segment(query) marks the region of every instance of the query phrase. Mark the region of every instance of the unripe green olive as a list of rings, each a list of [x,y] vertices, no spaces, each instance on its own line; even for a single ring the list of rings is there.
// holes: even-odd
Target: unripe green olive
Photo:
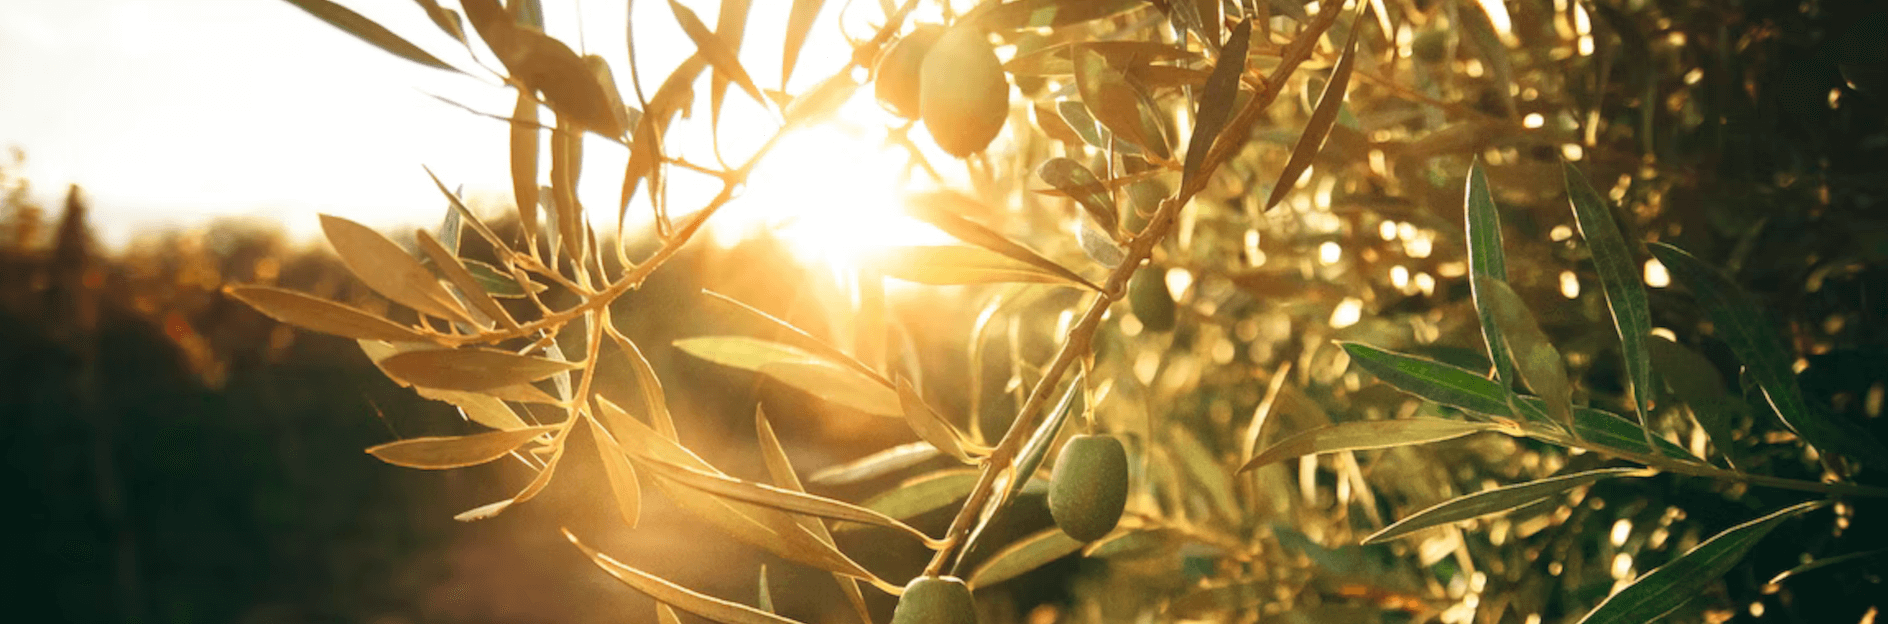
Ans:
[[[1167,331],[1173,329],[1176,319],[1176,305],[1165,281],[1165,272],[1157,267],[1149,266],[1137,271],[1130,280],[1128,287],[1128,295],[1130,306],[1135,316],[1148,331]]]
[[[891,624],[976,624],[977,620],[973,596],[967,585],[960,578],[948,576],[922,576],[912,580],[905,588],[895,608]]]
[[[1056,525],[1069,536],[1083,542],[1096,540],[1112,532],[1118,523],[1124,509],[1128,491],[1128,469],[1126,455],[1122,444],[1114,437],[1099,435],[1077,435],[1067,442],[1057,460],[1048,500],[1052,517]]]
[[[933,24],[918,25],[913,32],[900,39],[881,56],[874,69],[875,94],[882,106],[899,117],[913,120],[919,116],[920,106],[920,78],[922,65],[927,54],[944,31],[943,27]]]
[[[994,50],[981,29],[975,25],[965,24],[945,31],[926,54],[921,67],[919,108],[922,120],[938,146],[951,155],[961,158],[983,150],[1003,128],[1009,112],[1009,86]]]

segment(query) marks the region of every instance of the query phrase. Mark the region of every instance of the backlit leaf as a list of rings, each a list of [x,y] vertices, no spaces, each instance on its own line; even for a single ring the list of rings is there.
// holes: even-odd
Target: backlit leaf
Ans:
[[[563,534],[598,566],[622,582],[662,603],[713,621],[728,624],[797,624],[796,621],[761,610],[696,592],[662,578],[624,564],[582,543],[566,528]]]
[[[472,321],[458,304],[431,273],[413,257],[376,231],[349,220],[325,214],[320,217],[327,239],[350,270],[373,290],[393,301],[429,315],[470,325]]]
[[[653,458],[645,458],[645,466],[651,468],[655,475],[713,495],[792,513],[890,528],[910,535],[928,544],[937,542],[920,531],[896,519],[866,508],[837,500],[764,484],[747,481],[691,468]]]
[[[1075,553],[1083,547],[1084,543],[1070,537],[1058,528],[1052,527],[1024,538],[996,553],[970,574],[966,581],[973,589],[991,586],[1016,577],[1062,557]]]
[[[482,391],[536,381],[579,368],[579,364],[486,349],[465,348],[412,351],[391,356],[380,363],[389,374],[404,382],[423,387],[467,391]]]
[[[726,305],[783,332],[791,341],[791,346],[804,349],[818,357],[849,367],[890,387],[873,368],[837,347],[786,321],[731,297],[705,288],[701,293],[707,295],[710,301]]]
[[[1827,504],[1819,500],[1797,504],[1733,527],[1711,538],[1690,551],[1647,573],[1607,599],[1580,620],[1580,624],[1639,624],[1660,619],[1704,591],[1732,568],[1764,537],[1787,519]]]
[[[517,324],[510,314],[495,301],[484,287],[458,260],[455,255],[425,230],[419,230],[415,235],[420,248],[447,279],[460,290],[463,296],[472,303],[477,310],[507,328],[517,328]]]
[[[556,429],[553,425],[506,431],[496,431],[463,436],[414,438],[378,445],[367,449],[368,453],[388,463],[405,467],[425,469],[450,469],[481,464],[503,457],[529,441]]]
[[[1136,145],[1163,158],[1169,157],[1164,135],[1157,133],[1158,128],[1149,128],[1147,119],[1148,111],[1144,110],[1142,98],[1122,73],[1099,53],[1084,47],[1075,49],[1073,58],[1077,85],[1083,103],[1091,115],[1118,138]]]
[[[925,474],[905,480],[892,489],[869,498],[862,505],[891,517],[903,520],[950,506],[966,497],[973,488],[980,475],[980,470],[969,468],[953,468]]]
[[[1355,363],[1381,380],[1416,396],[1448,406],[1476,413],[1499,416],[1513,416],[1504,394],[1497,383],[1470,371],[1437,361],[1389,351],[1359,343],[1340,343]]]
[[[461,19],[457,13],[449,9],[444,8],[435,0],[416,0],[426,13],[431,21],[444,32],[462,43],[467,41]]]
[[[740,63],[737,53],[738,46],[709,29],[693,11],[673,0],[669,0],[669,5],[679,24],[705,60],[714,67],[716,75],[726,77],[742,88],[751,98],[765,106],[772,102],[760,90]]]
[[[521,90],[518,94],[510,125],[509,164],[515,202],[520,221],[520,227],[527,240],[535,239],[538,231],[537,219],[539,180],[538,166],[540,143],[540,134],[538,124],[538,104],[528,93]]]
[[[1182,181],[1182,188],[1196,175],[1208,152],[1229,118],[1239,89],[1240,76],[1244,74],[1252,26],[1249,20],[1242,20],[1220,51],[1212,71],[1199,95],[1199,105],[1195,115],[1195,123],[1185,157]]]
[[[514,79],[529,88],[542,93],[545,104],[558,114],[560,123],[571,123],[608,138],[619,140],[625,135],[627,119],[618,98],[601,84],[596,73],[587,62],[567,45],[534,27],[522,27],[493,0],[460,0],[470,21]]]
[[[1431,418],[1407,418],[1391,420],[1346,422],[1315,428],[1298,433],[1279,442],[1252,457],[1240,468],[1242,472],[1279,461],[1308,455],[1344,451],[1377,449],[1442,441],[1502,428],[1497,423]]]
[[[529,483],[516,495],[510,498],[476,508],[455,516],[455,520],[466,522],[486,519],[496,516],[513,505],[527,501],[533,498],[547,487],[563,454],[567,447],[565,441],[574,427],[570,426],[561,426],[551,441],[552,455]]]
[[[1118,209],[1108,188],[1088,169],[1076,161],[1061,156],[1044,161],[1037,169],[1036,173],[1043,181],[1077,201],[1098,226],[1105,232],[1113,232],[1118,230]]]
[[[943,452],[967,464],[972,461],[959,444],[960,435],[950,423],[928,406],[907,379],[899,378],[897,392],[898,398],[908,423],[921,439],[933,445]]]
[[[823,359],[772,362],[761,367],[760,372],[817,397],[869,414],[902,418],[904,412],[896,392],[875,380],[861,375],[856,371]]]
[[[1091,287],[1089,283],[1072,281],[1065,277],[979,247],[957,246],[920,246],[881,250],[875,267],[886,276],[913,282],[937,285],[954,285],[1014,282],[1061,284],[1072,286]]]
[[[854,461],[820,470],[807,477],[814,483],[825,485],[843,485],[860,482],[909,468],[939,456],[942,452],[925,441],[891,447],[868,455]]]
[[[1582,236],[1590,249],[1621,344],[1626,371],[1634,401],[1634,409],[1643,427],[1648,421],[1650,405],[1656,393],[1650,352],[1647,345],[1651,332],[1650,308],[1634,257],[1607,204],[1573,165],[1563,160],[1562,167],[1571,205]]]
[[[224,292],[270,317],[282,322],[320,332],[356,339],[397,341],[427,341],[427,337],[411,329],[360,309],[293,291],[261,286],[227,286]]]
[[[1054,28],[1109,17],[1148,5],[1142,0],[1017,0],[998,5],[980,15],[978,21],[985,28],[993,30],[1019,30],[1046,27]]]
[[[786,28],[782,58],[782,85],[783,89],[796,68],[799,55],[808,35],[824,5],[825,0],[793,0]]]
[[[1064,100],[1056,103],[1056,110],[1064,123],[1085,142],[1094,147],[1105,150],[1109,148],[1108,142],[1101,135],[1098,131],[1097,124],[1093,117],[1089,114],[1082,102],[1073,100]],[[1133,152],[1138,153],[1138,148],[1134,148]]]
[[[1888,450],[1865,429],[1854,423],[1811,407],[1804,399],[1791,366],[1793,358],[1758,302],[1721,272],[1678,248],[1661,243],[1652,243],[1647,246],[1676,280],[1689,288],[1709,314],[1718,337],[1727,343],[1783,421],[1809,444],[1818,448],[1843,454],[1874,465],[1888,465]]]
[[[1100,287],[1034,251],[1001,235],[988,227],[964,217],[962,213],[977,208],[976,200],[951,191],[918,195],[906,203],[907,211],[916,218],[930,224],[963,241],[999,254],[1065,280],[1099,291]]]
[[[633,528],[638,525],[641,506],[641,492],[634,468],[622,449],[595,418],[588,418],[589,422],[611,492],[617,503],[618,511],[628,526]]]
[[[1371,3],[1359,2],[1351,30],[1340,56],[1303,131],[1265,204],[1268,211],[1277,205],[1312,163],[1337,120],[1345,98],[1349,81],[1355,64],[1357,35],[1361,32],[1362,16]]]
[[[1477,287],[1478,303],[1492,315],[1521,377],[1528,387],[1545,400],[1550,416],[1563,423],[1572,424],[1572,387],[1561,355],[1538,325],[1532,313],[1518,295],[1502,281],[1491,277],[1478,275],[1473,277]]]
[[[456,69],[376,23],[341,5],[325,0],[286,0],[290,3],[342,30],[395,55],[413,62],[444,70],[457,71]]]
[[[738,54],[743,44],[746,25],[753,0],[722,0],[717,15],[717,23],[714,34],[728,49],[730,53]],[[711,119],[718,123],[727,88],[731,79],[726,75],[718,73],[711,79],[710,98]]]
[[[1647,470],[1634,468],[1610,468],[1556,476],[1524,483],[1497,487],[1452,499],[1413,514],[1365,538],[1362,544],[1373,544],[1393,540],[1429,528],[1503,512],[1562,494],[1574,488],[1612,477],[1649,474]]]
[[[805,489],[797,475],[764,412],[757,405],[755,417],[757,438],[771,478],[778,487],[804,493]],[[856,579],[836,572],[832,576],[863,622],[872,622],[871,617]],[[798,517],[814,536],[826,542],[832,542],[831,533],[823,522],[813,518]]]

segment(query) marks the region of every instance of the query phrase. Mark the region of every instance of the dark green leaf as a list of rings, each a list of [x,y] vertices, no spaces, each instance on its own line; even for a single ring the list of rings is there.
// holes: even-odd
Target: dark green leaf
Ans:
[[[1462,410],[1494,416],[1513,417],[1505,394],[1497,383],[1470,371],[1429,359],[1388,351],[1359,343],[1340,343],[1356,363],[1381,380],[1419,397]]]
[[[1571,406],[1572,387],[1561,355],[1538,325],[1531,311],[1514,291],[1504,282],[1491,277],[1477,275],[1471,280],[1476,283],[1479,306],[1492,316],[1520,376],[1530,389],[1544,399],[1549,413],[1556,421],[1568,424],[1572,423]]]
[[[1342,451],[1366,450],[1429,443],[1453,439],[1480,432],[1501,429],[1497,423],[1433,418],[1408,418],[1392,420],[1346,422],[1306,430],[1279,442],[1250,458],[1238,471],[1243,472],[1278,461],[1309,455]]]
[[[1646,344],[1651,332],[1650,310],[1645,291],[1630,248],[1613,219],[1608,205],[1573,165],[1562,160],[1562,164],[1570,201],[1582,235],[1590,248],[1620,340],[1636,413],[1642,426],[1646,425],[1651,402],[1656,394],[1650,351]]]
[[[1640,624],[1664,617],[1704,590],[1729,570],[1766,535],[1787,519],[1823,505],[1826,501],[1810,501],[1795,505],[1731,528],[1713,537],[1689,552],[1642,576],[1627,587],[1609,597],[1581,620],[1579,624]]]
[[[1498,487],[1446,501],[1407,517],[1365,538],[1362,544],[1374,544],[1392,540],[1429,528],[1503,512],[1559,495],[1574,488],[1612,477],[1650,473],[1641,468],[1611,468],[1557,476],[1519,484]]]
[[[1502,388],[1509,388],[1517,377],[1513,361],[1490,308],[1485,303],[1486,296],[1472,277],[1485,276],[1505,282],[1507,277],[1499,213],[1492,197],[1480,159],[1476,158],[1472,163],[1467,177],[1465,222],[1468,241],[1468,256],[1471,292],[1490,357],[1494,364],[1495,379],[1503,384]]]

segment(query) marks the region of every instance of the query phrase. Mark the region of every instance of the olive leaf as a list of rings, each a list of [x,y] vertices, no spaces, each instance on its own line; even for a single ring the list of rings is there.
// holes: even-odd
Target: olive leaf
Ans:
[[[1637,266],[1626,240],[1613,220],[1611,210],[1576,167],[1563,160],[1562,167],[1571,206],[1581,233],[1592,253],[1612,318],[1620,340],[1635,412],[1643,427],[1649,424],[1650,405],[1656,393],[1650,352],[1647,344],[1651,331],[1650,308]],[[1505,50],[1502,58],[1505,67]]]
[[[429,168],[424,168],[438,190],[447,198],[453,210],[459,214],[464,223],[471,226],[473,230],[502,254],[507,256],[513,253],[507,244],[466,206],[456,193],[449,190]]]
[[[678,439],[672,415],[668,409],[665,391],[652,366],[637,345],[610,325],[606,314],[603,323],[606,333],[619,347],[630,364],[655,430],[670,440]]]
[[[1182,187],[1186,187],[1193,177],[1197,175],[1205,157],[1227,122],[1239,89],[1240,78],[1245,70],[1252,26],[1249,20],[1242,20],[1220,51],[1213,68],[1200,93],[1194,128],[1190,137],[1183,167]]]
[[[1549,414],[1560,422],[1572,425],[1572,387],[1561,355],[1538,325],[1532,313],[1518,295],[1502,281],[1491,277],[1478,275],[1473,277],[1479,294],[1487,295],[1478,301],[1488,310],[1500,332],[1522,380],[1536,393],[1546,400]]]
[[[757,438],[771,478],[778,487],[798,492],[806,491],[793,467],[764,412],[757,405],[755,415]],[[832,576],[862,621],[868,622],[872,620],[856,579],[833,571]],[[812,518],[798,517],[802,524],[817,538],[824,542],[832,543],[832,534],[823,521]]]
[[[724,44],[731,55],[738,55],[744,39],[746,24],[750,14],[752,0],[722,0],[717,15],[717,23],[713,35]],[[710,89],[710,101],[711,119],[714,124],[719,125],[720,113],[731,78],[727,75],[718,72],[712,77]]]
[[[825,400],[869,414],[881,416],[901,417],[905,414],[896,391],[858,373],[854,370],[823,359],[773,361],[760,367],[759,372]]]
[[[974,487],[980,473],[978,469],[961,467],[941,470],[906,479],[891,489],[868,498],[862,505],[891,517],[906,520],[929,512],[948,507],[963,499]]]
[[[607,91],[590,64],[564,43],[545,34],[540,28],[520,26],[495,0],[461,0],[468,18],[514,80],[543,95],[544,101],[559,116],[560,124],[568,122],[613,140],[620,140],[626,132],[625,112],[612,91]]]
[[[385,51],[410,61],[438,69],[459,71],[377,23],[343,6],[327,0],[286,0],[290,3],[324,21]]]
[[[505,456],[524,444],[558,428],[554,426],[541,426],[505,431],[497,431],[461,436],[412,438],[379,445],[367,449],[368,453],[385,462],[404,467],[424,469],[451,469],[482,464]]]
[[[708,62],[698,53],[684,60],[665,80],[648,102],[632,133],[632,145],[630,157],[626,162],[618,209],[618,226],[622,225],[630,202],[643,182],[647,180],[652,188],[651,203],[655,206],[659,227],[667,222],[659,197],[653,190],[659,187],[664,157],[663,138],[675,115],[686,111],[693,96],[695,78],[708,67]]]
[[[1374,544],[1390,541],[1429,528],[1504,512],[1556,496],[1575,488],[1605,479],[1623,476],[1645,476],[1651,472],[1640,468],[1609,468],[1556,476],[1514,485],[1502,486],[1451,499],[1411,515],[1363,539],[1362,544]]]
[[[370,288],[389,299],[425,314],[469,325],[474,324],[464,311],[431,273],[413,257],[376,231],[344,218],[324,214],[319,218],[327,239],[348,268]]]
[[[1355,342],[1339,342],[1340,346],[1351,356],[1352,361],[1381,380],[1411,394],[1444,405],[1476,413],[1498,416],[1513,417],[1513,410],[1509,408],[1506,395],[1498,384],[1471,371],[1433,360],[1393,352]]]
[[[927,405],[908,380],[901,377],[897,382],[897,391],[900,404],[908,423],[921,439],[934,446],[944,453],[966,463],[974,463],[960,443],[961,436],[951,424]]]
[[[651,597],[661,604],[685,611],[712,621],[727,624],[800,624],[796,621],[754,608],[699,593],[662,578],[627,565],[586,545],[567,529],[563,529],[564,535],[600,568],[625,584]]]
[[[1082,549],[1084,543],[1070,537],[1057,528],[1052,527],[1021,539],[994,554],[968,576],[965,582],[973,588],[988,587],[1016,577],[1062,557],[1072,554]]]
[[[701,293],[707,296],[711,302],[721,303],[775,328],[792,338],[792,346],[804,349],[819,357],[852,369],[889,387],[890,383],[871,367],[853,356],[797,326],[727,295],[703,288]]]
[[[264,286],[231,286],[224,288],[226,294],[279,321],[319,332],[356,339],[394,341],[425,341],[430,339],[411,329],[360,309],[297,292]]]
[[[927,442],[917,442],[892,447],[872,453],[854,461],[820,470],[807,477],[814,483],[831,486],[851,484],[868,480],[912,467],[942,455],[939,450]]]
[[[380,362],[384,370],[399,381],[422,387],[476,392],[537,381],[580,368],[580,364],[486,349],[467,348],[410,351],[391,356]]]
[[[455,255],[423,228],[415,233],[420,248],[432,262],[477,310],[508,329],[516,329],[518,325],[508,312],[494,300],[481,282],[468,271]]]
[[[595,418],[588,418],[588,422],[599,453],[609,487],[617,503],[618,511],[628,526],[632,528],[638,526],[641,507],[641,493],[634,466],[628,459],[623,449]]]
[[[1647,248],[1670,272],[1675,279],[1689,288],[1709,314],[1719,338],[1728,344],[1784,423],[1814,447],[1843,454],[1873,464],[1888,464],[1888,450],[1865,429],[1840,417],[1814,409],[1805,401],[1791,367],[1793,360],[1761,305],[1721,272],[1678,248],[1661,243],[1651,243]]]
[[[1076,200],[1084,209],[1086,213],[1102,231],[1112,233],[1119,230],[1118,209],[1108,188],[1087,168],[1075,161],[1064,157],[1056,157],[1043,162],[1036,170],[1037,176],[1057,190]]]
[[[1091,115],[1120,139],[1134,144],[1163,159],[1169,157],[1165,137],[1151,119],[1146,109],[1143,96],[1128,82],[1126,77],[1098,52],[1080,46],[1073,53],[1076,82],[1083,103]]]
[[[557,432],[548,445],[553,449],[551,456],[528,484],[515,496],[463,512],[454,517],[456,521],[467,522],[486,519],[496,516],[513,505],[528,501],[541,492],[548,485],[563,454],[567,447],[565,443],[568,435],[575,428],[567,424],[556,427]]]
[[[1652,336],[1646,343],[1652,365],[1662,372],[1659,376],[1677,398],[1688,406],[1694,418],[1707,434],[1713,445],[1732,467],[1736,467],[1740,462],[1736,452],[1736,431],[1738,419],[1748,411],[1742,396],[1731,396],[1726,389],[1721,373],[1712,362],[1699,353],[1660,336]]]
[[[704,59],[714,67],[716,75],[730,79],[757,102],[765,106],[772,102],[758,88],[740,62],[737,53],[739,43],[732,43],[721,34],[710,30],[693,11],[674,0],[669,0],[669,6],[677,21]],[[716,101],[711,90],[711,102]]]
[[[1080,100],[1063,100],[1056,103],[1056,110],[1063,122],[1085,142],[1094,147],[1101,149],[1109,149],[1109,142],[1103,138],[1098,129],[1097,123]],[[1130,153],[1139,153],[1138,147],[1126,146],[1128,148],[1117,150]]]
[[[1056,284],[1094,288],[1087,280],[1073,281],[1062,275],[979,247],[959,246],[918,246],[879,250],[875,266],[886,276],[907,281],[936,285],[955,285],[1015,282]]]
[[[898,520],[869,509],[834,499],[804,493],[792,490],[738,479],[653,458],[643,458],[641,462],[659,477],[716,496],[792,513],[890,528],[911,535],[933,548],[939,547],[941,542]]]
[[[1797,504],[1725,530],[1690,551],[1643,575],[1625,588],[1613,594],[1580,620],[1580,624],[1618,624],[1651,622],[1667,615],[1704,590],[1732,568],[1764,537],[1787,519],[1825,505],[1827,501],[1817,500]]]
[[[1001,255],[1067,281],[1098,291],[1100,287],[1034,251],[1005,237],[991,229],[961,215],[978,205],[975,200],[954,192],[937,192],[916,196],[906,204],[907,212],[916,218],[934,226],[963,241]]]
[[[994,6],[977,17],[979,23],[982,27],[993,30],[1019,30],[1048,27],[1055,28],[1109,17],[1146,6],[1142,0],[1016,0]]]
[[[1504,282],[1508,279],[1499,212],[1493,200],[1482,163],[1478,157],[1472,161],[1466,180],[1465,219],[1471,294],[1480,323],[1481,330],[1494,369],[1495,379],[1508,389],[1518,377],[1512,357],[1487,300],[1490,295],[1482,291],[1483,285],[1473,278],[1483,276]]]
[[[1502,428],[1497,423],[1431,418],[1407,418],[1391,420],[1346,422],[1314,428],[1293,435],[1267,448],[1246,461],[1238,471],[1244,472],[1278,461],[1309,455],[1345,451],[1377,449],[1437,442]]]
[[[1343,50],[1299,139],[1265,203],[1265,210],[1269,211],[1278,204],[1311,164],[1337,120],[1345,98],[1349,81],[1355,64],[1357,36],[1361,30],[1361,18],[1371,3],[1360,2]]]
[[[415,0],[427,14],[429,19],[442,31],[462,43],[467,42],[462,21],[457,12],[444,8],[435,0]]]

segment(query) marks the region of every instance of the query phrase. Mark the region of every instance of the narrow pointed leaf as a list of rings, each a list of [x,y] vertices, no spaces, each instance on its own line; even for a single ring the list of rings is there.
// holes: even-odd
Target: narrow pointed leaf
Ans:
[[[811,482],[828,486],[845,485],[864,481],[909,468],[939,456],[942,452],[925,441],[891,447],[868,455],[856,460],[817,471],[808,477]]]
[[[479,311],[507,328],[514,328],[518,325],[508,312],[493,299],[485,288],[445,246],[424,230],[420,230],[415,234],[420,248],[440,271]]]
[[[1667,268],[1675,279],[1689,288],[1709,314],[1719,338],[1727,343],[1783,421],[1809,444],[1818,448],[1843,454],[1873,464],[1888,465],[1888,450],[1866,430],[1854,423],[1814,409],[1805,401],[1791,367],[1793,359],[1761,306],[1747,293],[1721,272],[1678,248],[1653,242],[1647,247]]]
[[[1337,120],[1345,98],[1349,81],[1355,64],[1355,49],[1363,13],[1371,4],[1359,1],[1352,28],[1336,65],[1320,96],[1316,106],[1265,204],[1268,211],[1277,205],[1311,164]]]
[[[566,528],[563,534],[599,567],[625,584],[665,605],[723,624],[798,624],[796,621],[761,610],[699,593],[625,564],[584,544]]]
[[[774,362],[763,366],[760,372],[815,396],[872,415],[895,417],[902,417],[904,412],[896,391],[843,366],[821,359],[811,360]]]
[[[804,349],[820,357],[853,369],[868,377],[879,380],[882,376],[870,366],[853,356],[799,327],[732,297],[705,288],[701,293],[708,296],[709,300],[726,305],[777,329],[791,337],[792,346]]]
[[[782,88],[784,89],[797,65],[798,58],[808,35],[824,5],[826,0],[793,0],[787,24],[782,55]]]
[[[1106,232],[1115,232],[1118,228],[1118,210],[1109,189],[1088,169],[1076,161],[1061,156],[1044,161],[1036,171],[1039,178],[1078,202],[1097,226]]]
[[[1076,81],[1082,102],[1091,115],[1118,138],[1158,154],[1165,148],[1164,137],[1147,135],[1143,118],[1147,113],[1141,107],[1142,101],[1124,75],[1099,53],[1085,47],[1078,47],[1073,54]]]
[[[985,28],[996,30],[1018,30],[1047,27],[1053,28],[1105,18],[1148,5],[1141,0],[1016,0],[994,6],[980,15],[977,20]]]
[[[1049,271],[979,247],[957,246],[920,246],[881,250],[877,267],[885,276],[913,282],[937,285],[954,285],[1015,282],[1057,284],[1093,288],[1086,280],[1074,281],[1058,273]]]
[[[385,51],[410,61],[431,67],[452,71],[458,70],[388,30],[379,24],[345,7],[327,0],[287,0],[288,2],[342,30],[378,47]]]
[[[414,438],[378,445],[367,449],[368,453],[385,462],[404,467],[426,469],[451,469],[482,464],[505,456],[520,446],[556,428],[552,425],[507,431],[497,431],[463,436]]]
[[[1392,420],[1346,422],[1316,428],[1301,432],[1277,443],[1249,459],[1238,471],[1243,472],[1278,461],[1309,455],[1345,451],[1377,449],[1442,441],[1502,428],[1497,423],[1429,418],[1409,418]]]
[[[735,46],[708,28],[693,11],[673,0],[669,0],[669,5],[677,21],[705,60],[713,66],[717,75],[727,77],[757,102],[765,106],[772,102],[760,90],[740,63]]]
[[[646,458],[645,463],[658,476],[713,495],[788,512],[890,528],[903,532],[929,544],[935,542],[922,532],[896,519],[866,508],[832,499],[711,473],[652,458]]]
[[[1494,202],[1480,158],[1476,158],[1471,164],[1466,183],[1465,215],[1471,294],[1480,322],[1481,330],[1491,360],[1494,366],[1495,380],[1502,383],[1502,388],[1511,388],[1518,375],[1505,340],[1496,323],[1492,310],[1486,302],[1489,295],[1481,291],[1482,285],[1474,277],[1483,276],[1504,282],[1508,279],[1499,212]]]
[[[509,138],[510,144],[509,163],[514,199],[520,222],[520,227],[528,241],[535,239],[538,231],[539,175],[538,171],[540,140],[538,121],[538,105],[528,92],[519,91],[513,113]]]
[[[770,476],[776,485],[782,488],[798,492],[806,492],[804,487],[786,454],[784,447],[778,439],[764,412],[757,406],[755,415],[757,436]],[[863,622],[872,622],[871,616],[856,579],[834,571],[833,577],[843,593]],[[832,542],[831,531],[818,519],[801,516],[802,524],[816,537],[826,542]]]
[[[1062,532],[1059,528],[1051,527],[1020,540],[993,555],[973,572],[966,581],[973,589],[991,586],[1013,578],[1080,550],[1084,544]]]
[[[404,382],[423,387],[467,391],[482,391],[541,380],[562,373],[580,368],[579,364],[517,354],[495,350],[466,348],[412,351],[391,356],[381,362],[382,367],[391,375]]]
[[[261,286],[230,286],[225,288],[226,293],[278,321],[319,332],[356,339],[383,340],[393,342],[430,340],[426,336],[406,327],[360,309],[293,291]]]
[[[1098,130],[1096,121],[1087,111],[1082,102],[1073,100],[1063,100],[1056,103],[1056,111],[1065,124],[1085,142],[1091,146],[1101,149],[1109,149],[1108,142],[1101,135]],[[1138,152],[1138,148],[1130,151]]]
[[[574,427],[566,425],[555,427],[558,431],[549,444],[554,449],[551,456],[530,482],[516,495],[510,498],[476,508],[455,516],[456,521],[467,522],[488,519],[501,513],[511,506],[528,501],[544,490],[551,480],[566,448],[565,441]]]
[[[948,421],[929,407],[907,380],[899,378],[897,391],[900,404],[908,423],[921,439],[931,444],[946,454],[966,463],[972,462],[959,443],[960,435]]]
[[[1496,416],[1513,417],[1513,411],[1508,406],[1505,394],[1497,383],[1470,371],[1429,359],[1389,351],[1358,343],[1340,343],[1355,363],[1385,382],[1416,396],[1444,405],[1472,412]]]
[[[1580,624],[1637,624],[1657,620],[1675,610],[1710,586],[1733,567],[1764,537],[1787,519],[1824,505],[1827,501],[1809,501],[1782,509],[1760,518],[1735,526],[1711,538],[1692,550],[1642,576],[1627,587],[1611,596],[1580,620]]]
[[[1738,466],[1735,432],[1738,418],[1746,411],[1744,398],[1729,396],[1720,372],[1713,363],[1699,353],[1660,336],[1652,336],[1646,341],[1652,365],[1662,373],[1658,376],[1671,390],[1673,395],[1688,406],[1694,418],[1705,431],[1716,449],[1734,467]]]
[[[1646,470],[1637,468],[1610,468],[1557,476],[1519,484],[1498,487],[1451,499],[1407,517],[1365,538],[1362,543],[1367,545],[1389,541],[1429,528],[1504,512],[1556,496],[1578,487],[1613,477],[1648,474]]]
[[[329,242],[350,270],[372,289],[391,300],[429,315],[470,325],[472,321],[458,304],[431,273],[413,257],[378,232],[349,220],[329,215],[321,215],[321,224]]]
[[[743,43],[746,25],[753,0],[722,0],[717,14],[716,37],[726,45],[730,53],[738,55]],[[711,119],[718,123],[723,102],[731,79],[726,75],[718,73],[711,79],[710,98]]]
[[[672,415],[667,406],[666,393],[654,370],[638,346],[622,334],[611,329],[607,332],[617,344],[629,361],[638,383],[644,402],[656,431],[670,440],[678,439]]]
[[[974,200],[957,193],[941,192],[922,195],[907,203],[907,211],[916,218],[930,224],[963,241],[1002,255],[1070,282],[1082,285],[1092,290],[1101,291],[1100,287],[1034,251],[1001,235],[990,228],[962,216],[959,204],[965,203],[976,204]]]
[[[509,246],[465,205],[458,195],[447,188],[443,183],[430,169],[426,167],[426,171],[438,190],[446,197],[454,210],[459,213],[464,223],[471,226],[479,235],[504,255],[508,255],[512,253]]]
[[[1650,351],[1647,345],[1651,331],[1650,310],[1645,290],[1631,250],[1606,203],[1576,167],[1563,160],[1562,165],[1570,202],[1582,235],[1591,251],[1620,340],[1636,413],[1643,427],[1647,421],[1651,402],[1656,393]]]
[[[1502,281],[1491,277],[1473,276],[1477,289],[1478,305],[1485,308],[1495,321],[1521,378],[1534,392],[1545,400],[1549,415],[1560,422],[1572,425],[1572,387],[1561,355],[1538,325],[1532,313],[1518,295]]]
[[[641,492],[634,468],[622,449],[595,418],[589,418],[589,422],[611,492],[617,503],[618,511],[628,526],[632,528],[638,526],[641,507]]]
[[[979,477],[979,470],[970,468],[953,468],[925,474],[905,480],[892,489],[869,498],[862,505],[891,517],[906,520],[923,514],[950,506],[966,497],[973,488]]]
[[[1199,95],[1199,106],[1195,115],[1195,124],[1188,145],[1181,186],[1186,187],[1193,177],[1197,175],[1206,155],[1229,119],[1245,68],[1252,26],[1249,19],[1241,21],[1220,51],[1213,68]]]

